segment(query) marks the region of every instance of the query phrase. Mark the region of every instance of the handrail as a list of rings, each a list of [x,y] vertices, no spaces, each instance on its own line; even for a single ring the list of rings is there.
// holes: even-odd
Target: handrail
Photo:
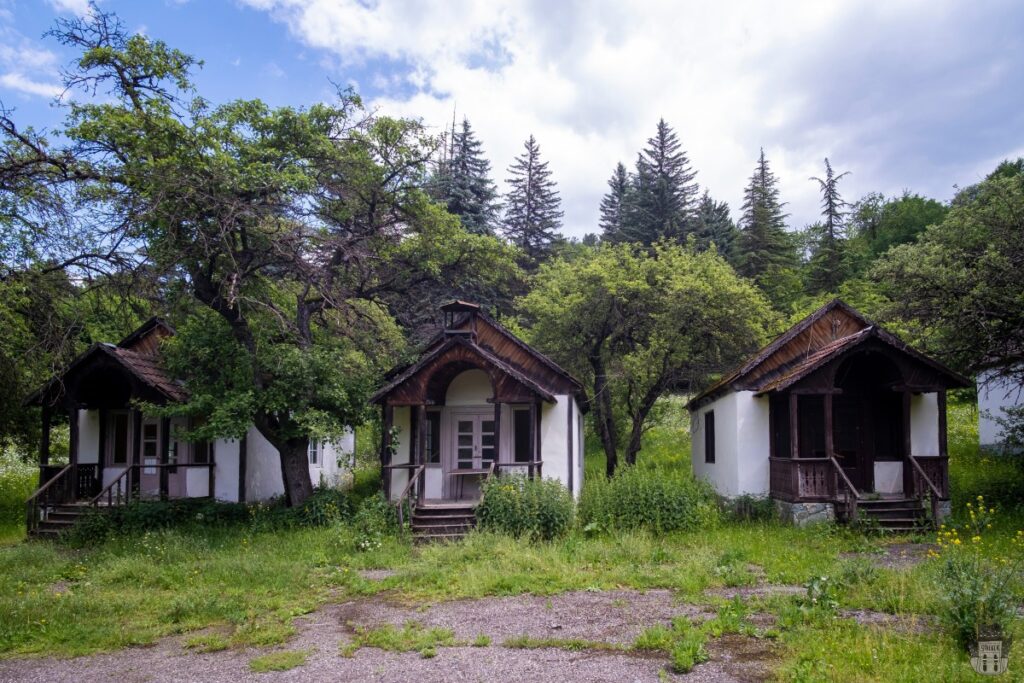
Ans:
[[[933,524],[937,525],[939,522],[939,501],[942,497],[942,493],[927,474],[912,454],[907,454],[906,457],[918,474],[928,487],[931,493],[931,508]],[[923,497],[920,492],[917,492],[919,498]]]
[[[70,463],[62,469],[34,492],[26,501],[26,533],[31,534],[38,526],[39,520],[37,510],[39,497],[53,487],[57,481],[61,480],[69,471],[74,469],[75,465]]]
[[[133,466],[129,465],[98,494],[90,500],[90,505],[94,507],[98,507],[100,501],[106,493],[108,507],[112,505],[114,499],[112,490],[116,485],[117,491],[116,500],[119,507],[121,504],[121,489],[120,482],[127,477],[130,478],[125,487],[125,501],[130,497],[130,489],[131,485],[130,476]]]
[[[844,485],[848,490],[850,494],[847,499],[848,511],[848,521],[855,522],[857,518],[857,507],[860,494],[843,470],[841,466],[834,456],[826,457],[831,463]]]
[[[423,474],[426,468],[426,464],[420,464],[409,478],[409,480],[395,503],[397,507],[399,525],[400,533],[404,533],[404,503],[414,485]]]

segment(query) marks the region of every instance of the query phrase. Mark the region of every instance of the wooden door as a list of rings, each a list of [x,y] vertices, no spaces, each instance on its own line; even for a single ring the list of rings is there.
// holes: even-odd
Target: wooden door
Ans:
[[[452,446],[445,461],[445,468],[447,484],[446,497],[465,497],[475,493],[479,490],[477,477],[465,474],[452,476],[452,474],[461,471],[479,472],[488,469],[497,456],[493,408],[485,412],[468,412],[464,411],[452,412],[450,425]]]
[[[141,444],[141,464],[140,491],[143,496],[150,497],[160,496],[160,473],[159,463],[160,425],[157,419],[144,419],[142,423]]]
[[[859,491],[864,491],[863,462],[864,458],[862,430],[862,408],[860,398],[855,396],[836,395],[833,399],[833,434],[835,455],[846,475]]]

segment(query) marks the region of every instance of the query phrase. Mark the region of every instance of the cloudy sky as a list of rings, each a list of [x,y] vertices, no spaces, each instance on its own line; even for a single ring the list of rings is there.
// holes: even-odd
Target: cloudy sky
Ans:
[[[826,155],[837,170],[852,172],[840,186],[851,202],[871,190],[895,195],[906,189],[942,199],[980,178],[1001,159],[1024,154],[1024,3],[998,0],[947,2],[943,0],[684,2],[446,0],[100,0],[102,9],[116,11],[130,28],[164,40],[206,60],[197,81],[202,92],[213,101],[255,96],[276,104],[303,105],[329,97],[334,83],[351,84],[381,113],[419,117],[439,132],[453,116],[468,116],[479,133],[499,184],[528,134],[536,136],[562,191],[567,235],[596,231],[598,205],[616,161],[632,162],[662,116],[676,129],[704,187],[738,211],[743,187],[762,145],[781,179],[792,228],[816,219],[818,198],[809,176],[821,174]],[[59,89],[59,70],[73,56],[42,35],[58,17],[87,11],[85,0],[0,0],[0,100],[21,124],[52,129],[62,114],[51,102]]]

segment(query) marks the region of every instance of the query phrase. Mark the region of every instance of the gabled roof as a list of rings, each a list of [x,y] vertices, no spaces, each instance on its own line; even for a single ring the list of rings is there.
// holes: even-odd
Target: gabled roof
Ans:
[[[448,338],[444,343],[437,346],[423,355],[419,360],[402,371],[370,398],[370,403],[379,403],[401,385],[412,378],[431,363],[452,349],[458,347],[464,347],[477,356],[484,363],[493,367],[509,376],[545,401],[553,401],[554,397],[551,393],[539,385],[510,364],[499,358],[485,348],[473,343],[464,337],[457,336]]]
[[[162,336],[173,336],[176,330],[162,318],[155,316],[145,322],[118,343],[117,346],[126,349],[130,349],[151,333],[155,331],[162,334]]]
[[[734,370],[690,401],[690,408],[705,400],[733,390],[750,390],[761,394],[785,389],[837,357],[871,339],[875,339],[911,357],[947,377],[951,386],[966,387],[972,385],[969,380],[937,361],[916,350],[839,299],[834,299],[806,317],[763,348],[738,368]]]

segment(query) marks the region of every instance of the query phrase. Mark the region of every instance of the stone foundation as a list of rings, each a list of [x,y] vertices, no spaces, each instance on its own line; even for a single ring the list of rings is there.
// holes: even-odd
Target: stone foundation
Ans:
[[[805,526],[822,523],[830,523],[835,521],[835,511],[833,503],[821,502],[791,502],[775,499],[775,506],[781,521],[799,526]]]

